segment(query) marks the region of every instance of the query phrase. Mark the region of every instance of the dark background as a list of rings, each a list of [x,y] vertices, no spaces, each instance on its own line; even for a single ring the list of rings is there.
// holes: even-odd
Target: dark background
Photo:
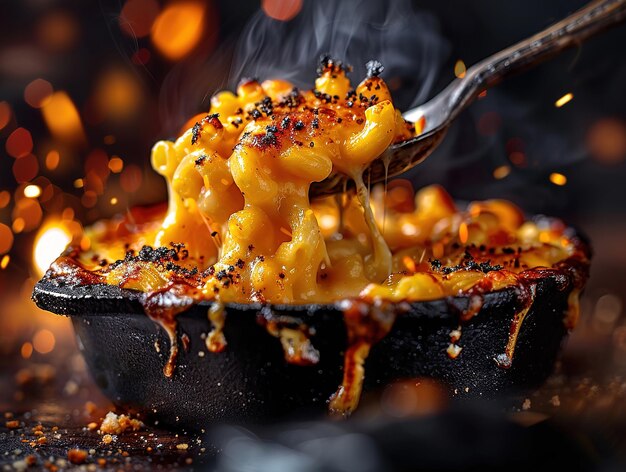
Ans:
[[[328,50],[354,64],[353,82],[359,82],[366,61],[375,57],[387,66],[383,76],[391,86],[397,105],[403,109],[431,97],[453,79],[455,64],[461,59],[467,66],[550,25],[583,5],[585,1],[501,0],[388,2],[304,0],[303,10],[288,24],[259,13],[261,1],[219,0],[198,2],[204,18],[200,37],[179,59],[169,59],[150,33],[150,25],[166,8],[184,5],[181,1],[133,0],[142,7],[130,15],[147,34],[133,35],[121,13],[132,0],[1,0],[0,9],[0,268],[0,373],[8,372],[17,360],[55,363],[52,355],[64,348],[75,350],[68,321],[36,310],[28,297],[42,270],[33,260],[34,240],[52,225],[77,233],[82,225],[124,211],[132,205],[160,202],[166,197],[164,181],[150,169],[149,151],[156,140],[176,137],[187,120],[208,109],[210,96],[221,88],[233,88],[242,76],[288,77],[300,85],[312,86],[317,55]],[[583,318],[564,351],[564,362],[575,376],[586,379],[586,391],[613,393],[611,385],[622,385],[616,397],[623,399],[626,368],[626,321],[624,317],[626,274],[626,26],[622,25],[490,91],[461,115],[441,148],[408,176],[417,188],[432,183],[442,183],[457,200],[504,198],[514,201],[530,214],[543,213],[561,217],[590,236],[595,250],[592,273],[582,304]],[[68,117],[58,112],[46,121],[38,104],[26,91],[41,88],[44,79],[55,92],[65,92],[81,118],[77,133],[62,136],[50,129]],[[33,199],[24,196],[27,185],[37,185],[42,193]],[[554,101],[571,92],[574,100],[557,109]],[[623,412],[607,417],[623,432]],[[555,172],[566,177],[566,185],[555,185],[549,178]],[[603,414],[615,404],[605,401]],[[623,435],[617,447],[626,450]]]

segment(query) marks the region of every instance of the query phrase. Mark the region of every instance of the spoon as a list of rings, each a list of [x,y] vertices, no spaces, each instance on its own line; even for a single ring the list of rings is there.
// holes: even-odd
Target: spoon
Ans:
[[[585,40],[621,22],[626,19],[626,0],[604,0],[592,2],[559,22],[536,34],[485,59],[468,69],[464,77],[456,79],[441,92],[427,103],[403,113],[403,117],[408,121],[415,122],[423,117],[426,123],[422,133],[414,138],[393,144],[380,156],[370,164],[364,180],[374,183],[405,172],[426,159],[443,140],[449,127],[459,114],[473,102],[479,94],[509,76],[536,65],[544,60],[556,55],[569,47],[578,46]],[[346,175],[334,172],[323,181],[313,183],[310,192],[312,198],[342,192],[345,188]]]

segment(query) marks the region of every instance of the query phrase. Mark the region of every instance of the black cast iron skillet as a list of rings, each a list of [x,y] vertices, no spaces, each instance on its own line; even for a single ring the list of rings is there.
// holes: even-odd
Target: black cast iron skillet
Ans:
[[[144,314],[139,293],[107,285],[63,286],[45,278],[35,286],[33,298],[40,308],[71,317],[81,349],[95,382],[115,404],[159,419],[162,423],[197,429],[219,422],[239,423],[266,422],[288,417],[304,418],[325,415],[329,398],[341,383],[347,332],[341,311],[335,306],[321,305],[290,306],[228,305],[224,332],[229,346],[221,353],[209,353],[201,336],[210,330],[206,312],[211,303],[201,302],[178,316],[178,336],[185,334],[189,337],[188,349],[180,349],[173,378],[166,378],[162,372],[168,356],[169,341],[166,333]],[[538,282],[535,301],[522,326],[512,366],[508,370],[499,367],[493,358],[504,351],[513,315],[518,307],[518,300],[513,288],[487,293],[481,311],[463,325],[459,345],[464,349],[455,360],[445,353],[450,341],[449,332],[459,327],[459,314],[470,302],[465,296],[411,304],[409,311],[398,316],[391,332],[373,347],[365,365],[364,392],[375,390],[394,380],[419,377],[432,377],[448,385],[460,397],[511,398],[523,395],[541,384],[551,372],[561,344],[567,331],[563,323],[573,282],[563,288],[552,275]],[[320,362],[313,366],[290,365],[285,361],[280,341],[268,333],[258,317],[290,316],[316,330],[311,342],[320,351]]]

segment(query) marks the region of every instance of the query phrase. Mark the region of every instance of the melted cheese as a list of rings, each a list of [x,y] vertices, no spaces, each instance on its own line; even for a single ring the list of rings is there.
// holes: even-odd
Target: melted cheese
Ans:
[[[285,81],[243,82],[235,93],[222,92],[213,97],[209,114],[175,141],[160,141],[153,147],[151,162],[155,170],[167,180],[169,195],[167,211],[161,220],[113,238],[111,228],[92,232],[93,250],[81,257],[87,267],[94,254],[111,262],[124,256],[123,245],[138,253],[142,246],[185,248],[173,262],[143,259],[90,268],[102,274],[108,283],[147,292],[161,290],[186,273],[185,283],[194,288],[194,298],[227,302],[316,303],[359,297],[366,300],[427,300],[463,293],[484,282],[496,289],[516,284],[516,275],[527,268],[550,267],[576,253],[576,245],[565,236],[565,227],[558,222],[546,228],[524,220],[521,210],[502,200],[471,203],[465,211],[458,210],[449,195],[439,186],[426,187],[415,194],[406,183],[391,182],[389,189],[378,186],[371,193],[363,178],[363,170],[393,142],[406,139],[416,131],[392,105],[390,93],[382,78],[368,77],[353,90],[342,66],[327,61],[312,91],[301,92]],[[356,192],[311,202],[309,198],[310,185],[326,178],[334,170],[355,181]]]

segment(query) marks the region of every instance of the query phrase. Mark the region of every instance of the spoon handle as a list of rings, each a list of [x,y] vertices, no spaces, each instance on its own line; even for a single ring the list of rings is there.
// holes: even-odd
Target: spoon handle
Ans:
[[[481,61],[468,69],[464,77],[453,82],[437,97],[417,109],[405,113],[405,118],[413,122],[421,116],[431,117],[431,122],[427,124],[427,130],[438,127],[452,120],[484,90],[491,87],[510,75],[521,71],[555,55],[567,48],[581,44],[584,40],[626,19],[626,0],[601,0],[592,2],[564,19],[542,31]]]

